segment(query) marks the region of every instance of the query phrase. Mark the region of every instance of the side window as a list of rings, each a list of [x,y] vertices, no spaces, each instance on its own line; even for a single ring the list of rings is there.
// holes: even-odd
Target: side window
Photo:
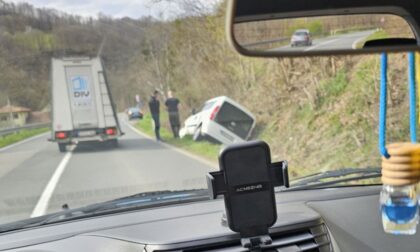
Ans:
[[[216,102],[214,101],[212,102],[208,102],[203,105],[199,111],[202,112],[200,111],[204,111],[210,109]]]

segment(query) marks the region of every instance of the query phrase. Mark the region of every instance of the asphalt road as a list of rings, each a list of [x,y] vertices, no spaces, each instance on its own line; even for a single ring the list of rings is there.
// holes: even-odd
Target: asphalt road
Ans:
[[[177,190],[206,188],[205,174],[215,169],[215,165],[143,136],[128,126],[126,120],[121,120],[121,126],[126,134],[120,139],[118,148],[112,148],[97,144],[83,145],[78,146],[68,153],[60,153],[56,144],[47,141],[48,133],[8,148],[0,150],[0,224],[14,221],[60,210],[63,204],[67,204],[72,208],[113,199],[141,192],[161,190]]]
[[[331,50],[335,50],[354,49],[358,42],[359,42],[366,38],[375,32],[375,30],[367,30],[369,31],[364,31],[351,33],[332,36],[327,37],[313,40],[312,46],[308,46],[292,47],[290,45],[282,47],[270,50],[272,51],[300,51],[304,52],[308,51]]]

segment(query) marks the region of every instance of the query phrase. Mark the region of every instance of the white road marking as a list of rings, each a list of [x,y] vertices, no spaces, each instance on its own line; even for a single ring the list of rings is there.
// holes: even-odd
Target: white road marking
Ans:
[[[31,218],[34,217],[45,215],[46,212],[48,208],[49,202],[54,191],[72,155],[72,152],[67,152],[56,169],[54,173],[49,181],[37,203],[30,216]]]
[[[371,31],[370,32],[370,33],[360,38],[353,42],[352,47],[352,49],[359,49],[357,48],[357,44],[359,44],[359,43],[367,38],[372,34],[373,34],[375,30]]]
[[[352,45],[352,49],[358,49],[357,46],[359,43],[365,39],[366,39],[366,37],[362,37],[354,41]]]
[[[158,143],[161,144],[168,148],[169,148],[182,154],[198,161],[202,163],[215,169],[216,171],[217,167],[217,164],[200,157],[183,150],[175,147],[171,145],[164,143],[160,143],[162,142]],[[137,129],[130,124],[125,120],[123,120],[124,124],[130,128],[133,131],[143,137],[146,138],[153,140],[155,139]]]
[[[50,132],[45,132],[47,133],[42,133],[42,134],[31,137],[15,143],[4,147],[2,148],[0,148],[0,152],[2,152],[15,147],[22,144],[29,142],[42,137],[47,136],[45,135],[50,134]]]
[[[304,50],[305,52],[313,50],[320,47],[328,44],[333,43],[340,40],[341,39],[332,39],[334,40],[329,40],[325,42],[323,42],[317,45],[311,47]]]

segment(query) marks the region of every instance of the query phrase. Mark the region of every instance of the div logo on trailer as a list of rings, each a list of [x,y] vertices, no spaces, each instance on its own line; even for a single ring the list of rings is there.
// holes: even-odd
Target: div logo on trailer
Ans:
[[[73,93],[75,98],[88,98],[90,95],[90,91],[89,91],[87,78],[83,76],[76,76],[71,79],[73,88]]]

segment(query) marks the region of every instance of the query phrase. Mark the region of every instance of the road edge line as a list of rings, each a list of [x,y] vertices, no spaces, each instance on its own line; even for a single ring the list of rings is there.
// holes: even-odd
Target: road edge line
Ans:
[[[30,216],[31,218],[41,216],[45,214],[49,205],[49,202],[54,191],[72,155],[72,152],[67,152],[55,170],[49,181],[43,191],[41,195]]]
[[[0,147],[0,152],[2,152],[17,146],[34,140],[40,138],[45,135],[49,134],[51,132],[45,132],[38,135],[33,136],[29,138],[24,139],[18,142],[14,143],[10,145],[5,146],[1,148]]]
[[[368,37],[363,37],[361,38],[360,38],[353,42],[352,46],[352,50],[353,48],[354,50],[357,49],[357,44],[361,42],[363,40],[367,38]]]
[[[321,43],[317,45],[315,45],[304,50],[304,52],[311,51],[322,46],[335,42],[341,40],[340,38],[336,38],[336,39],[329,40]]]
[[[176,151],[182,154],[198,161],[215,169],[217,169],[218,168],[217,163],[214,163],[201,157],[191,153],[191,152],[186,151],[166,143],[158,142],[155,143],[160,144],[168,148]],[[136,133],[148,139],[155,141],[156,140],[152,137],[142,132],[126,121],[124,120],[123,122],[132,130]]]

